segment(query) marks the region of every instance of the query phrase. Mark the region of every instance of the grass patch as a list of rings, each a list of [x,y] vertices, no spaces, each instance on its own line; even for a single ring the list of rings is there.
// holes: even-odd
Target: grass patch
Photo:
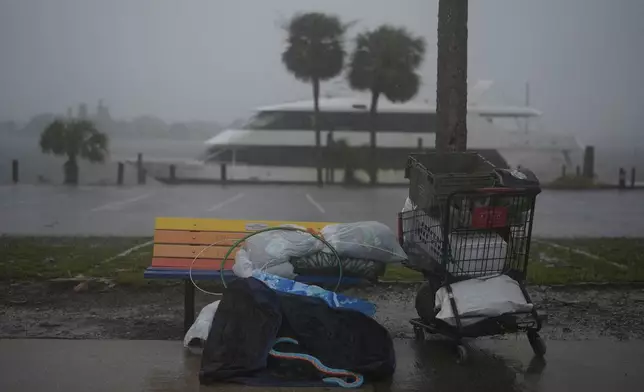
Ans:
[[[538,284],[564,284],[576,282],[602,282],[621,283],[644,282],[644,239],[638,238],[596,238],[594,239],[560,239],[538,244],[538,252],[532,252],[529,273],[529,281]],[[552,263],[547,260],[558,260],[560,263]]]
[[[387,266],[386,271],[384,275],[380,280],[387,281],[403,282],[422,281],[424,278],[422,273],[416,271],[408,268],[400,264],[393,264]]]
[[[0,236],[0,281],[33,281],[82,276],[110,278],[119,284],[136,286],[161,284],[169,282],[143,279],[143,272],[150,265],[152,257],[152,246],[143,247],[125,256],[109,260],[115,256],[137,245],[148,242],[151,238],[89,237],[16,237]],[[617,283],[644,282],[644,238],[585,238],[581,239],[562,239],[533,241],[529,263],[528,280],[530,284],[566,284],[584,282],[612,282]],[[382,280],[403,282],[422,281],[423,275],[400,265],[389,265]]]
[[[137,245],[147,242],[151,238],[89,237],[16,237],[0,236],[0,280],[7,281],[31,281],[46,280],[56,278],[71,278],[80,275],[91,277],[101,277],[110,278],[121,284],[144,284],[143,271],[151,264],[152,252],[152,246],[139,249],[126,256],[107,261],[111,258]]]

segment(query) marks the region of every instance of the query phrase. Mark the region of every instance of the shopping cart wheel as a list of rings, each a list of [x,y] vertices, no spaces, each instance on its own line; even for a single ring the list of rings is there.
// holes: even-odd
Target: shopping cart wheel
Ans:
[[[423,328],[419,326],[414,326],[413,329],[415,339],[419,341],[424,341],[425,339],[425,332]]]
[[[456,348],[457,348],[457,363],[459,364],[463,364],[467,362],[468,358],[468,351],[466,347],[462,344],[458,344]]]
[[[545,342],[536,331],[530,330],[527,334],[529,342],[532,348],[535,355],[539,357],[543,357],[546,353],[547,349]]]

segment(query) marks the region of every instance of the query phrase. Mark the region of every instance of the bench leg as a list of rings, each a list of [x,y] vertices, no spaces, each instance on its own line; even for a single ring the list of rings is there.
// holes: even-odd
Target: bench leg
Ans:
[[[190,280],[188,279],[184,280],[185,287],[184,292],[184,335],[192,325],[195,319],[195,304],[194,306],[195,298],[195,290],[194,286]]]

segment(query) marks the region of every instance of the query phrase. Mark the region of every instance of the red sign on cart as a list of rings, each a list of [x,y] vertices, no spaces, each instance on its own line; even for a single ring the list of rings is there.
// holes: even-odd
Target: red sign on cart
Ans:
[[[506,227],[508,212],[506,207],[477,207],[473,209],[472,220],[472,228],[495,228]]]

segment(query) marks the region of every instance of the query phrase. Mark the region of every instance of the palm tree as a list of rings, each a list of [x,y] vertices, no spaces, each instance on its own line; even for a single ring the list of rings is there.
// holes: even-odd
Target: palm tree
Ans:
[[[437,82],[437,100],[436,105],[438,125],[438,131],[436,137],[436,148],[440,151],[465,151],[467,144],[467,126],[466,122],[467,108],[467,84],[468,0],[439,0],[438,23]]]
[[[287,48],[282,54],[282,60],[288,71],[294,75],[296,79],[312,84],[314,104],[313,127],[315,131],[317,170],[317,184],[322,185],[322,163],[319,108],[320,82],[333,78],[340,74],[343,67],[345,54],[344,47],[344,34],[348,26],[343,24],[338,17],[316,12],[295,15],[286,26],[287,34]]]
[[[421,77],[416,71],[422,62],[425,54],[425,41],[420,37],[414,37],[403,28],[398,28],[385,25],[373,31],[369,31],[359,34],[356,39],[356,46],[350,60],[348,78],[350,86],[354,89],[361,91],[371,90],[371,100],[369,116],[370,146],[370,183],[374,185],[377,181],[376,139],[377,117],[377,109],[379,97],[383,95],[392,102],[405,102],[411,99],[417,94],[421,81]]]
[[[43,153],[58,156],[66,156],[67,160],[64,165],[64,183],[74,185],[78,183],[78,159],[84,159],[94,163],[100,163],[104,161],[108,153],[108,136],[98,131],[92,122],[87,120],[61,120],[59,119],[52,122],[42,133],[40,139],[40,147]]]

